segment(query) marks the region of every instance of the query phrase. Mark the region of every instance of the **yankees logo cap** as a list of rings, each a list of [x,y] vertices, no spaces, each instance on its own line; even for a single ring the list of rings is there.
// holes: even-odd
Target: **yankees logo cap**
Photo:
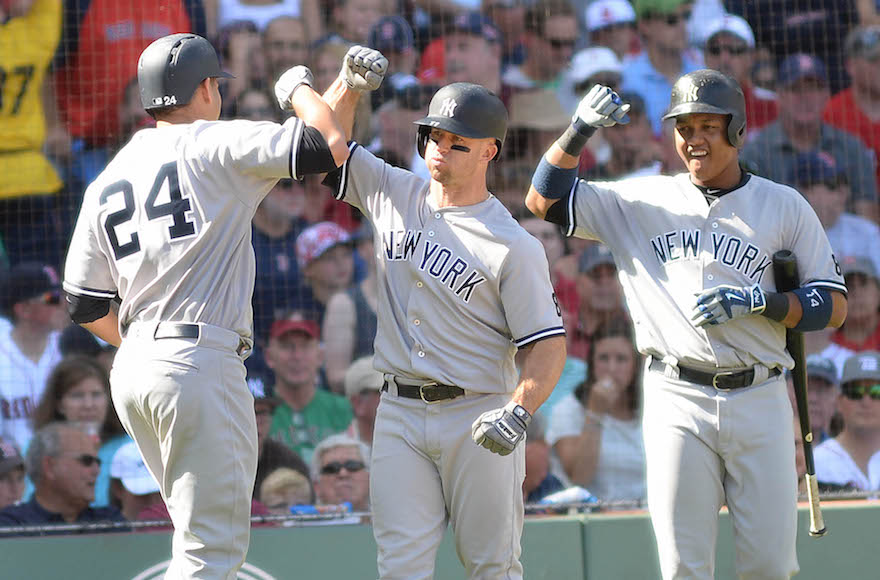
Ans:
[[[841,383],[846,383],[859,380],[880,380],[880,352],[874,351],[864,351],[850,357],[845,361]]]

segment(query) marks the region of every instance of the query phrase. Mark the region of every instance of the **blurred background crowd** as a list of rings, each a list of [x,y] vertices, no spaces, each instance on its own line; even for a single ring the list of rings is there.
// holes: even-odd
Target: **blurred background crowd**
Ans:
[[[570,497],[633,507],[645,499],[639,392],[642,365],[610,252],[602,246],[564,236],[555,225],[531,217],[522,202],[540,156],[568,124],[580,98],[597,82],[612,87],[631,105],[631,122],[597,132],[581,157],[580,175],[595,180],[683,171],[672,144],[672,126],[662,121],[672,84],[682,74],[708,66],[738,79],[746,98],[748,137],[741,156],[750,171],[793,186],[811,203],[827,232],[849,289],[849,315],[842,329],[808,334],[811,419],[818,443],[816,466],[825,490],[880,490],[880,206],[878,199],[880,135],[880,0],[0,0],[0,509],[14,504],[29,522],[160,519],[167,516],[156,486],[112,410],[108,376],[114,350],[70,323],[61,299],[60,270],[84,190],[125,142],[154,123],[141,107],[136,78],[137,56],[152,40],[173,32],[193,31],[212,40],[233,79],[221,84],[224,119],[283,122],[271,90],[277,77],[294,64],[308,64],[320,92],[334,81],[349,45],[362,44],[381,50],[391,63],[383,87],[361,102],[353,138],[388,162],[428,177],[416,147],[414,121],[424,115],[434,90],[453,81],[477,82],[501,96],[511,115],[502,157],[490,167],[489,189],[545,247],[567,331],[569,356],[561,380],[529,429],[524,497],[530,504],[572,487],[583,488]],[[335,201],[318,176],[279,181],[252,220],[257,273],[253,300],[255,351],[247,362],[261,445],[253,514],[290,513],[291,506],[343,505],[355,512],[369,511],[369,447],[382,378],[370,365],[376,326],[375,234],[350,205]]]

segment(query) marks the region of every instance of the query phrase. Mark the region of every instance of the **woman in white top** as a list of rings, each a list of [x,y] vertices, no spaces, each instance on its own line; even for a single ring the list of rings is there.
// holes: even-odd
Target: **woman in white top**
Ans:
[[[641,501],[646,497],[643,448],[640,411],[640,396],[641,358],[635,349],[631,321],[624,319],[614,319],[597,329],[594,335],[590,351],[586,381],[576,388],[574,392],[558,402],[552,412],[546,439],[553,447],[570,482],[588,489],[595,496],[603,501],[626,500]]]

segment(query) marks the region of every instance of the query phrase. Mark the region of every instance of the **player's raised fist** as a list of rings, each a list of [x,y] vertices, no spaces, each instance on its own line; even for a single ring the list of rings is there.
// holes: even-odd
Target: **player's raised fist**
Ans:
[[[619,96],[609,87],[596,84],[581,101],[572,120],[574,122],[580,121],[591,127],[608,127],[618,124],[626,124],[630,122],[627,114],[631,105],[623,103]]]
[[[474,442],[499,455],[509,455],[524,437],[525,432],[531,419],[531,414],[523,407],[511,401],[504,407],[483,413],[472,425],[472,437]]]
[[[341,74],[348,86],[356,90],[365,91],[372,91],[378,89],[384,78],[388,68],[388,61],[379,51],[366,47],[355,45],[350,48],[344,58]]]
[[[314,81],[312,73],[308,67],[301,65],[297,65],[284,72],[275,84],[275,95],[279,105],[282,110],[289,110],[292,108],[291,99],[292,95],[300,85],[304,84],[312,87]]]

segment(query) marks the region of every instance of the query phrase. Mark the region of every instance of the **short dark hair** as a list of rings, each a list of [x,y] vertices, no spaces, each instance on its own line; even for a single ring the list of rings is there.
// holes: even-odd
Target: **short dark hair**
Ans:
[[[529,8],[526,14],[525,25],[526,31],[535,34],[543,36],[545,33],[547,19],[559,16],[574,16],[574,11],[571,3],[566,0],[538,0],[534,5]]]

